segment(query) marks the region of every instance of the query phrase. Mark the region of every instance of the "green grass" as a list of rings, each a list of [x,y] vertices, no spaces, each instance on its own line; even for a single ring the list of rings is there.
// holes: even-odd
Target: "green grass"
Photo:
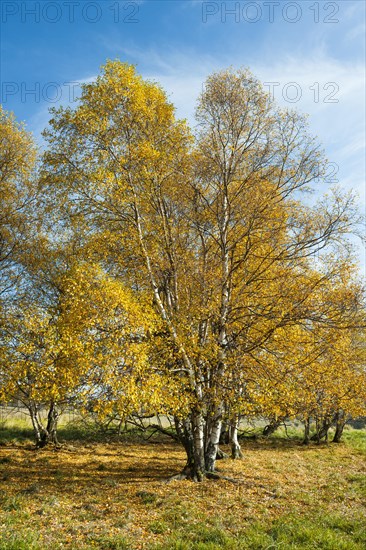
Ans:
[[[261,546],[256,546],[253,537],[262,532],[267,539],[268,543],[275,548],[293,548],[310,549],[321,548],[329,550],[360,550],[365,547],[366,541],[364,526],[360,520],[351,520],[335,515],[320,515],[309,517],[300,517],[288,516],[274,522],[270,528],[264,528],[262,524],[254,527],[245,535],[243,539],[249,548],[261,548]]]
[[[299,518],[292,515],[285,516],[278,520],[266,524],[262,522],[253,522],[241,530],[238,535],[234,536],[217,527],[207,527],[207,525],[198,523],[188,530],[180,530],[172,534],[166,542],[153,546],[153,550],[189,550],[193,549],[210,550],[267,550],[272,549],[285,550],[289,549],[308,550],[312,549],[337,550],[363,550],[366,546],[366,539],[365,524],[360,520],[351,520],[335,515],[319,515]]]
[[[21,534],[13,533],[5,537],[0,535],[0,550],[43,550],[44,548],[40,542],[39,538],[37,534],[33,532],[30,532],[26,534]]]
[[[349,446],[354,449],[361,452],[366,454],[366,429],[356,429],[346,426],[343,434],[342,441]]]

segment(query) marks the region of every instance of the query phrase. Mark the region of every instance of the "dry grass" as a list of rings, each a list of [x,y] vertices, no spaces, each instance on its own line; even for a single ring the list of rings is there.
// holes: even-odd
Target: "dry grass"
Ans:
[[[267,529],[274,525],[286,525],[290,518],[302,518],[306,521],[319,522],[319,518],[340,517],[349,525],[361,525],[365,512],[362,490],[365,468],[364,453],[345,444],[305,447],[295,442],[274,439],[266,442],[249,442],[244,445],[244,459],[240,461],[225,460],[218,463],[218,469],[224,475],[240,479],[241,483],[235,485],[225,481],[208,481],[200,484],[184,481],[164,483],[164,479],[180,470],[184,464],[184,454],[179,447],[169,442],[108,444],[72,444],[58,451],[52,449],[37,451],[30,445],[8,444],[0,448],[0,548],[16,550],[38,548],[145,548],[287,548],[286,544],[266,546],[266,537],[273,536]],[[363,548],[358,530],[357,537],[348,539],[355,545],[324,546],[294,545],[290,548]],[[263,542],[253,542],[248,533],[259,533],[263,529]]]

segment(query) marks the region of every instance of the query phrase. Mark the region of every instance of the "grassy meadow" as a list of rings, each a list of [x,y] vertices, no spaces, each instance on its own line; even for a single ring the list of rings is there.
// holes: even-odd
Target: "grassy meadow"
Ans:
[[[363,550],[366,546],[365,467],[366,431],[347,428],[341,444],[301,445],[300,433],[293,428],[290,439],[281,429],[271,439],[243,440],[242,447],[244,458],[238,461],[222,460],[217,463],[219,472],[238,481],[211,480],[200,483],[185,481],[165,482],[169,477],[179,472],[184,464],[184,453],[180,447],[161,436],[146,441],[134,434],[124,435],[117,441],[96,436],[79,426],[65,424],[60,428],[59,437],[63,444],[60,450],[53,449],[35,450],[29,425],[21,418],[7,417],[0,425],[0,550],[81,549],[211,550],[222,549],[298,549]]]

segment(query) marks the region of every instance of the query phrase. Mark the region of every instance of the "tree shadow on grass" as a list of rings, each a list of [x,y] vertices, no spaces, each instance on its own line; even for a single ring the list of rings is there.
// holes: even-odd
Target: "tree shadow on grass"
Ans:
[[[74,494],[75,490],[79,493],[84,490],[89,493],[91,489],[96,491],[105,490],[112,487],[160,482],[182,467],[182,458],[179,452],[168,452],[161,456],[156,456],[156,448],[148,449],[139,447],[132,453],[130,448],[125,452],[123,447],[115,447],[115,452],[95,452],[89,449],[80,449],[76,452],[70,452],[62,449],[55,454],[51,448],[33,452],[23,446],[12,446],[0,449],[0,490],[5,488],[14,491],[25,489],[35,483],[41,487],[43,492],[54,494],[58,492]]]

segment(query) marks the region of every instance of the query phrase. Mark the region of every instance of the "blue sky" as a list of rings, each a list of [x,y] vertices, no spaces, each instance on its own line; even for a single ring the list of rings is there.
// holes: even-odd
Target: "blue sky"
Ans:
[[[1,101],[5,108],[14,112],[38,138],[48,119],[48,107],[73,102],[78,93],[80,83],[93,79],[106,59],[119,59],[135,64],[143,75],[160,81],[177,107],[178,115],[193,121],[195,101],[208,74],[225,66],[248,67],[263,81],[279,103],[309,113],[310,127],[325,147],[329,161],[329,180],[337,180],[340,186],[358,191],[361,209],[365,211],[365,3],[361,0],[316,1],[299,0],[295,2],[283,0],[232,1],[164,0],[127,1],[105,0],[93,1],[81,0],[25,1],[3,0],[0,5],[1,15]],[[358,241],[360,261],[365,265],[365,252]]]

